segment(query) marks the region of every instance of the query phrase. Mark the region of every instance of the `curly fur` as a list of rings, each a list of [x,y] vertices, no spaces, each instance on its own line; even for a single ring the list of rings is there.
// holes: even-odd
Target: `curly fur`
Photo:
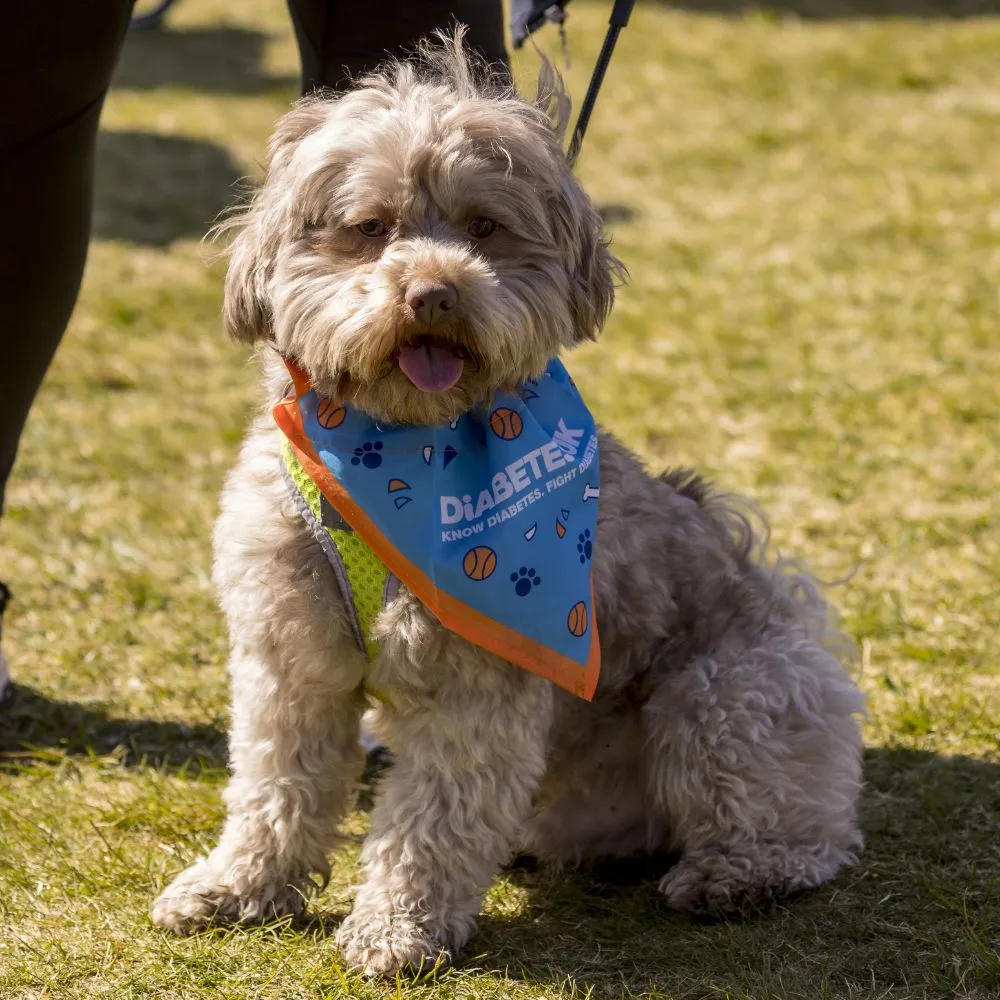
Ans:
[[[374,725],[398,760],[380,786],[363,852],[365,880],[337,939],[349,964],[373,974],[453,955],[471,934],[483,891],[499,866],[519,850],[557,862],[667,850],[680,856],[659,883],[668,905],[685,912],[739,913],[831,879],[861,845],[855,809],[861,781],[860,695],[834,653],[838,637],[818,587],[801,572],[768,564],[750,519],[693,473],[678,470],[655,479],[610,435],[600,437],[601,499],[594,572],[603,666],[596,698],[589,704],[451,634],[404,587],[377,620],[380,656],[369,666],[354,644],[326,558],[301,519],[279,473],[279,434],[266,416],[256,420],[225,487],[215,537],[215,580],[231,630],[232,778],[225,796],[229,815],[218,846],[170,885],[152,907],[156,923],[181,934],[218,920],[252,921],[301,911],[317,876],[324,879],[338,821],[349,806],[361,764],[358,741],[365,678],[392,701],[375,712]],[[392,64],[345,96],[301,103],[277,126],[266,182],[237,225],[226,289],[225,322],[232,336],[265,344],[272,400],[280,392],[274,347],[302,364],[318,386],[386,420],[436,422],[541,370],[548,356],[596,333],[610,308],[617,265],[606,248],[598,216],[567,166],[549,110],[562,102],[549,77],[536,104],[519,100],[504,84],[477,75],[456,38],[425,48],[423,65]],[[396,367],[395,352],[418,327],[404,306],[407,282],[428,277],[455,285],[461,307],[441,333],[473,358],[455,388],[420,393]],[[466,236],[467,219],[484,214],[503,223],[489,244]],[[351,227],[373,214],[391,223],[384,239],[368,244]]]

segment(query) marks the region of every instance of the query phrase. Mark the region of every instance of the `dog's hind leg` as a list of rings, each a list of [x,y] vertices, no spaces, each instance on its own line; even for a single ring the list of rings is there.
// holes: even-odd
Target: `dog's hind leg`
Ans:
[[[573,865],[595,859],[646,855],[662,849],[666,840],[662,822],[653,810],[648,809],[647,779],[642,759],[647,741],[644,729],[633,712],[601,715],[598,708],[573,706],[569,718],[562,721],[562,739],[551,745],[546,774],[536,801],[536,809],[521,838],[520,851],[544,861]]]
[[[778,639],[757,649],[726,652],[723,645],[714,657],[700,659],[666,678],[645,708],[645,720],[649,730],[651,791],[654,806],[663,816],[682,859],[662,877],[660,888],[672,909],[725,916],[764,908],[780,897],[827,882],[844,865],[853,862],[862,838],[856,826],[856,802],[860,787],[860,738],[855,714],[862,710],[862,698],[832,655],[808,639]]]
[[[366,877],[352,911],[338,933],[338,943],[349,964],[367,974],[391,974],[406,967],[429,967],[449,958],[470,937],[481,902],[481,895],[499,866],[510,857],[526,823],[545,764],[545,744],[551,709],[549,685],[535,676],[480,653],[419,706],[392,692],[395,709],[380,710],[379,734],[397,754],[394,765],[382,780],[363,853]]]

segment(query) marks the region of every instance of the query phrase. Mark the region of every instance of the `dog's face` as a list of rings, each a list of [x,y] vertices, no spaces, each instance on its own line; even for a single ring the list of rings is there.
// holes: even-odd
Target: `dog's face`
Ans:
[[[616,263],[603,243],[600,217],[568,169],[557,131],[544,107],[474,81],[459,44],[438,50],[432,70],[398,65],[344,96],[304,101],[280,122],[271,144],[267,177],[241,223],[232,251],[226,286],[225,321],[230,334],[241,340],[267,339],[306,370],[318,390],[388,422],[436,424],[453,418],[476,403],[539,374],[560,348],[595,336],[611,307]]]

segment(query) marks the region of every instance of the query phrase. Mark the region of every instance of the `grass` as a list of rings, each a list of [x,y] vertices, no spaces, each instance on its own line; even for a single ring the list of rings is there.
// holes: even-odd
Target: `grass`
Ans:
[[[579,167],[633,275],[602,341],[569,362],[595,413],[655,466],[691,464],[757,501],[771,516],[776,544],[829,578],[852,577],[834,592],[862,652],[858,673],[870,702],[862,864],[766,919],[703,926],[664,913],[649,878],[510,871],[490,891],[479,932],[456,969],[419,982],[361,983],[340,967],[331,936],[348,907],[364,813],[355,815],[332,882],[305,923],[169,940],[148,923],[148,904],[167,879],[214,842],[225,775],[225,641],[208,583],[210,530],[219,486],[255,401],[253,370],[219,332],[220,265],[208,265],[199,240],[240,174],[254,173],[271,125],[295,92],[295,49],[281,3],[183,0],[163,33],[131,38],[104,118],[94,242],[80,304],[27,431],[0,539],[0,569],[17,593],[4,639],[21,692],[0,736],[0,996],[13,998],[586,997],[729,998],[990,998],[1000,993],[1000,629],[998,236],[1000,232],[1000,25],[989,7],[797,7],[815,20],[716,8],[715,14],[640,3],[609,72]],[[609,5],[578,0],[571,7],[572,91],[582,94]]]

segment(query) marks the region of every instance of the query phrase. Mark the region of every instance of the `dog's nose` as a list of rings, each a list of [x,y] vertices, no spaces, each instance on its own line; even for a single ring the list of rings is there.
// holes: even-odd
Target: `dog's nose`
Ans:
[[[450,284],[425,281],[414,281],[407,289],[405,296],[406,303],[420,322],[424,323],[429,327],[444,316],[455,310],[458,302],[458,290]]]

